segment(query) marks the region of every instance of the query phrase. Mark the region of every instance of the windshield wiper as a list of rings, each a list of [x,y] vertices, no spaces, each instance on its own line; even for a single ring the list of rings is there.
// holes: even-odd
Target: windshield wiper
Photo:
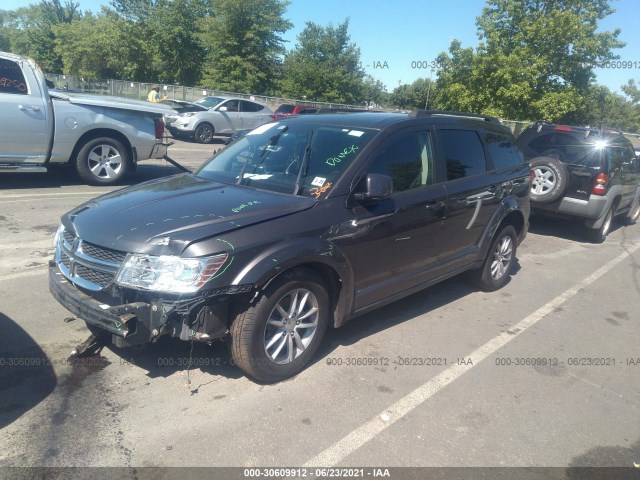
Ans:
[[[261,161],[255,166],[254,171],[262,164],[265,158],[263,158],[268,150],[267,147],[275,145],[279,140],[282,135],[288,130],[288,126],[284,126],[277,134],[271,137],[268,143],[264,148],[260,155]],[[248,165],[249,161],[251,157],[247,156],[239,175],[238,179],[236,184],[241,184],[246,169]]]
[[[300,182],[303,175],[303,173],[306,178],[308,165],[311,155],[311,145],[314,131],[312,130],[310,133],[309,140],[305,148],[304,155],[296,180],[293,193],[294,195],[298,195],[301,186]]]

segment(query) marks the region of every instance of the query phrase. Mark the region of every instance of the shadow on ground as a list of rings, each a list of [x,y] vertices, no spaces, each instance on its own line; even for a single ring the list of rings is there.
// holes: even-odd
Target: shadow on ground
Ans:
[[[57,385],[57,379],[51,361],[30,335],[11,319],[0,312],[0,330],[2,338],[0,345],[0,430],[12,423],[41,402],[51,394]]]

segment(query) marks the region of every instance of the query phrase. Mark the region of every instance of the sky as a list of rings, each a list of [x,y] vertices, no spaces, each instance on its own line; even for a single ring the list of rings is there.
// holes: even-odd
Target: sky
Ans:
[[[325,26],[331,23],[335,26],[349,17],[349,31],[352,41],[360,48],[362,64],[366,72],[384,83],[389,92],[401,83],[410,83],[419,78],[435,77],[428,65],[439,53],[448,49],[451,39],[461,40],[463,47],[476,46],[478,42],[475,21],[485,4],[484,0],[321,0],[292,0],[285,16],[295,26],[284,34],[287,50],[295,46],[298,35],[309,21]],[[600,25],[601,30],[621,29],[619,39],[627,43],[625,47],[614,51],[621,61],[625,61],[633,68],[621,69],[596,69],[597,82],[621,93],[620,87],[633,77],[640,84],[640,36],[638,32],[638,19],[640,15],[640,2],[636,0],[612,0],[611,5],[617,11],[603,20]],[[98,12],[101,5],[109,6],[108,0],[79,0],[80,10]],[[2,0],[2,9],[11,10],[37,2],[33,0]]]

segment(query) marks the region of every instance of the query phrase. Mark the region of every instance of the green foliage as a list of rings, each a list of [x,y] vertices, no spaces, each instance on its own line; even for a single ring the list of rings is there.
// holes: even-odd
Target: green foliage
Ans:
[[[586,101],[584,124],[599,127],[613,127],[628,132],[640,132],[640,105],[634,105],[627,101],[623,96],[610,91],[607,87],[598,85],[591,87],[589,96]]]
[[[80,19],[82,15],[79,9],[79,3],[67,0],[63,6],[59,0],[42,0],[39,5],[41,16],[36,21],[32,28],[27,30],[28,46],[30,55],[38,62],[44,71],[51,73],[62,73],[63,69],[63,62],[59,54],[55,51],[56,37],[55,31],[57,26],[64,25],[68,25],[75,20]]]
[[[385,85],[381,81],[376,79],[370,75],[366,75],[363,81],[362,97],[364,103],[366,102],[367,106],[381,105],[387,103],[389,95],[387,94]]]
[[[370,93],[365,90],[363,82],[365,75],[360,63],[360,49],[351,41],[348,32],[349,18],[336,27],[332,25],[323,27],[313,22],[307,22],[305,29],[298,35],[298,42],[293,50],[286,55],[284,61],[284,72],[280,87],[285,95],[296,98],[306,98],[321,101],[340,103],[361,103]]]
[[[438,109],[436,102],[436,93],[435,82],[427,78],[419,78],[409,85],[407,84],[399,85],[390,95],[390,101],[393,106],[402,109]]]
[[[282,34],[292,27],[291,23],[283,18],[288,2],[280,0],[217,0],[213,3],[215,15],[202,19],[200,26],[202,33],[198,35],[208,53],[203,78],[203,83],[216,89],[264,94],[272,91],[274,87],[274,79],[279,63],[279,57],[285,52]]]
[[[460,42],[453,40],[448,53],[442,53],[438,59],[442,66],[437,83],[438,88],[437,101],[443,108],[479,112],[509,118],[558,120],[581,117],[594,78],[593,65],[616,58],[611,51],[625,45],[617,39],[620,31],[606,32],[598,31],[598,22],[613,12],[606,0],[489,0],[477,22],[480,44],[476,49],[462,48]]]
[[[622,90],[631,100],[635,104],[640,104],[640,90],[633,79],[630,79],[627,84],[622,86]]]

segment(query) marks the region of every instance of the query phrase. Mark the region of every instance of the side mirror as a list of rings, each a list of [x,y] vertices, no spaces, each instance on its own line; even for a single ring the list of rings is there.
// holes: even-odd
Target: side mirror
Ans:
[[[218,111],[224,112],[228,111],[228,108],[225,106],[223,106],[219,108]]]
[[[365,179],[365,192],[354,193],[354,200],[361,202],[378,202],[390,198],[393,192],[393,179],[386,175],[370,173]]]

